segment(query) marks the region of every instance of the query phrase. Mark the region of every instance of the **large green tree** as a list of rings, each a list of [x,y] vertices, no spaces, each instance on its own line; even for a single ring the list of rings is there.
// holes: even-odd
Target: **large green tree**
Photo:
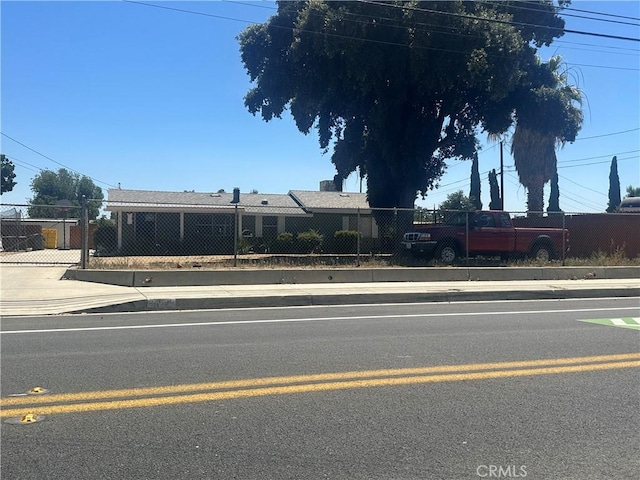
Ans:
[[[640,196],[640,187],[633,187],[632,185],[628,185],[626,191],[626,197],[636,197]]]
[[[439,209],[444,212],[449,212],[468,211],[472,212],[477,209],[472,199],[464,195],[463,191],[460,190],[455,192],[448,194],[446,200],[440,203]]]
[[[14,170],[15,166],[4,154],[0,154],[1,169],[0,194],[12,191],[17,182],[14,181],[16,174],[15,176]]]
[[[97,218],[102,201],[104,197],[101,188],[96,186],[89,177],[80,175],[62,168],[55,172],[46,169],[34,177],[31,182],[31,189],[35,196],[30,201],[31,205],[28,209],[29,217],[40,218],[53,218],[67,215],[68,210],[74,212],[69,214],[77,217],[80,213],[80,207],[83,196],[88,200],[88,214],[90,219]],[[68,202],[75,207],[55,208],[42,206],[61,205]]]
[[[512,141],[512,152],[516,169],[518,173],[520,182],[527,190],[527,207],[530,214],[540,215],[544,207],[543,192],[544,186],[557,172],[556,147],[563,146],[568,142],[573,142],[582,125],[583,117],[581,106],[582,94],[580,90],[569,83],[567,71],[560,57],[555,56],[546,64],[541,64],[540,75],[541,86],[521,92],[521,104],[516,109],[517,122]]]
[[[372,2],[308,1],[279,1],[277,13],[265,23],[249,26],[239,37],[242,61],[254,85],[244,98],[247,109],[267,121],[280,117],[288,108],[300,131],[306,134],[317,128],[321,148],[327,151],[333,147],[332,161],[337,169],[336,181],[340,182],[357,169],[366,178],[368,199],[372,207],[413,207],[418,194],[426,195],[445,171],[447,158],[471,159],[478,149],[476,135],[482,131],[497,134],[507,131],[513,122],[513,114],[530,90],[545,85],[547,67],[536,57],[537,47],[549,44],[563,33],[564,21],[556,14],[565,1],[556,6],[550,1],[529,1],[524,9],[521,2],[406,1]]]

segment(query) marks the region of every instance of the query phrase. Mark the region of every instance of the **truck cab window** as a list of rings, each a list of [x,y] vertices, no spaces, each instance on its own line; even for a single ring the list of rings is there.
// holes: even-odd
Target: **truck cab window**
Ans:
[[[513,227],[513,226],[510,215],[507,213],[501,213],[500,215],[500,219],[501,227],[504,228],[509,228]]]
[[[484,213],[477,215],[474,223],[476,227],[483,228],[488,228],[495,227],[494,218],[492,214],[489,214]]]

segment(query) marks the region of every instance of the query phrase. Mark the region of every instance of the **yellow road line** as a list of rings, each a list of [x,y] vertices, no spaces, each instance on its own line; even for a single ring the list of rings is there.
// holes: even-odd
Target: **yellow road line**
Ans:
[[[514,377],[596,371],[625,368],[640,367],[640,360],[635,361],[627,361],[551,367],[465,373],[419,376],[365,379],[335,382],[315,383],[235,390],[176,396],[129,399],[106,402],[83,403],[60,405],[40,406],[36,408],[32,406],[4,410],[0,411],[0,417],[13,417],[36,411],[38,415],[114,410],[195,403],[254,397],[350,389],[408,385],[460,381],[494,379]]]
[[[190,384],[155,387],[83,392],[76,393],[4,398],[0,400],[0,407],[27,404],[39,404],[78,401],[85,401],[114,398],[164,395],[213,390],[230,389],[300,383],[321,382],[325,381],[397,376],[410,376],[439,373],[464,372],[479,370],[489,370],[534,367],[630,360],[640,359],[640,353],[622,354],[535,360],[525,361],[484,363],[410,368],[344,372],[247,379],[208,383]]]

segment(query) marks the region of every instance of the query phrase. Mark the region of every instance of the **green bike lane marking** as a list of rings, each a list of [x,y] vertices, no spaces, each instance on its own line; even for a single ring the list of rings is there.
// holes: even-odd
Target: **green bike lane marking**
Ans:
[[[577,320],[582,322],[593,323],[606,326],[611,326],[625,328],[629,329],[640,330],[640,318],[628,317],[623,318],[603,319],[587,319]]]

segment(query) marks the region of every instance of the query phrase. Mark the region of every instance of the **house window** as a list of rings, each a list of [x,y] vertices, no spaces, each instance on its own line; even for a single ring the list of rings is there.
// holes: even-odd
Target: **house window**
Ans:
[[[361,233],[362,237],[369,238],[373,237],[372,216],[366,216],[362,215],[359,219],[360,224],[358,226],[358,219],[356,218],[351,229],[353,230],[357,230]]]
[[[278,220],[277,216],[265,216],[262,220],[262,233],[264,238],[272,239],[277,237],[278,231]]]
[[[234,219],[233,215],[221,214],[194,214],[189,220],[189,230],[193,229],[199,236],[216,237],[226,237],[233,236],[233,231]]]
[[[149,239],[155,242],[156,236],[156,217],[155,213],[137,212],[134,222],[135,236],[138,239]]]

